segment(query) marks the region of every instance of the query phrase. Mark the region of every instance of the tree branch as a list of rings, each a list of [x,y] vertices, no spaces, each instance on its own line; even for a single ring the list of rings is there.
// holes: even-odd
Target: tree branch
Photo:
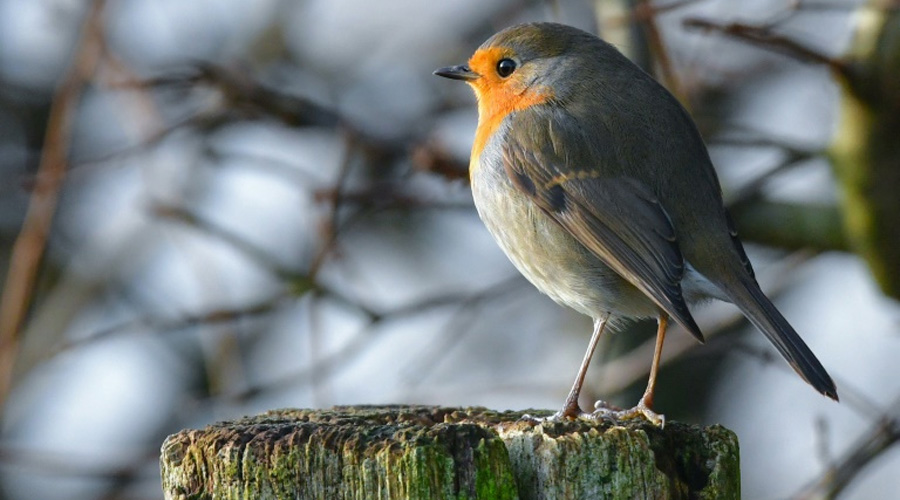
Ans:
[[[0,407],[3,407],[11,386],[19,344],[19,333],[32,301],[35,282],[44,254],[48,237],[58,201],[61,188],[66,175],[72,126],[84,87],[92,79],[102,55],[104,43],[102,25],[105,0],[95,0],[91,5],[84,27],[80,44],[70,69],[56,91],[50,111],[42,154],[38,167],[35,186],[31,196],[23,224],[12,250],[8,273],[0,302]]]

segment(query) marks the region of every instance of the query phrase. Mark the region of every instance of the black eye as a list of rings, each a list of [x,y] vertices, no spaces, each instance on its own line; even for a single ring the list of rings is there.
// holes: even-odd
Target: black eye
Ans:
[[[517,66],[516,62],[508,58],[504,58],[499,61],[497,65],[497,72],[499,76],[505,78],[512,74],[516,70]]]

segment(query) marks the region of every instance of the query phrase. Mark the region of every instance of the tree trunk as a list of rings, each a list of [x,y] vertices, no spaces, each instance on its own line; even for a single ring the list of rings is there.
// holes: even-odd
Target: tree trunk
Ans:
[[[166,439],[160,456],[165,499],[425,499],[732,499],[740,496],[738,445],[735,434],[720,426],[700,427],[671,422],[663,430],[641,420],[622,424],[581,420],[540,424],[522,418],[522,412],[496,412],[481,408],[464,409],[417,406],[357,406],[318,410],[280,410],[231,422],[218,423],[201,430],[185,430]]]
[[[842,71],[837,75],[841,93],[841,119],[829,152],[840,189],[845,229],[853,249],[865,260],[883,293],[900,300],[900,180],[900,54],[900,10],[877,0],[869,0],[855,13],[856,29],[849,51],[842,58]]]

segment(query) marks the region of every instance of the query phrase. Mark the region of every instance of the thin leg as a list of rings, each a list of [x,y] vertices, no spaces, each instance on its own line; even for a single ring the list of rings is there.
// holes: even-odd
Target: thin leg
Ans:
[[[554,417],[559,418],[576,418],[585,414],[580,407],[578,401],[586,374],[600,337],[605,327],[608,316],[594,319],[593,331],[588,348],[584,356],[575,380],[561,411],[557,413]]]
[[[647,388],[637,405],[651,410],[653,404],[656,381],[665,337],[667,329],[668,319],[668,315],[662,313],[658,320],[658,329],[655,346],[654,354],[651,366]]]
[[[668,315],[661,312],[658,321],[658,328],[654,353],[647,388],[636,406],[627,410],[616,410],[605,407],[602,401],[595,404],[596,410],[593,415],[597,417],[610,417],[616,419],[630,419],[642,416],[660,427],[664,427],[665,421],[665,415],[655,413],[652,409],[656,380],[668,323]]]
[[[594,323],[592,336],[587,350],[584,356],[576,378],[564,404],[563,408],[552,416],[541,418],[536,418],[526,414],[523,418],[536,422],[549,421],[558,421],[564,419],[574,419],[583,416],[591,416],[591,414],[583,411],[580,407],[578,401],[585,377],[592,357],[609,316],[594,319]]]

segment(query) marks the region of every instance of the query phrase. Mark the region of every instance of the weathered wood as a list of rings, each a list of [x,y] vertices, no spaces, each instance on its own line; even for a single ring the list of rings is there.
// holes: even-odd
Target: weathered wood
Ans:
[[[740,488],[737,436],[721,426],[701,427],[669,422],[663,430],[642,421],[619,424],[610,422],[576,421],[539,424],[522,419],[522,412],[496,412],[480,408],[467,409],[414,406],[338,407],[328,410],[279,410],[240,420],[215,424],[201,430],[185,430],[166,439],[161,452],[162,481],[166,500],[207,499],[547,499],[738,499]]]

